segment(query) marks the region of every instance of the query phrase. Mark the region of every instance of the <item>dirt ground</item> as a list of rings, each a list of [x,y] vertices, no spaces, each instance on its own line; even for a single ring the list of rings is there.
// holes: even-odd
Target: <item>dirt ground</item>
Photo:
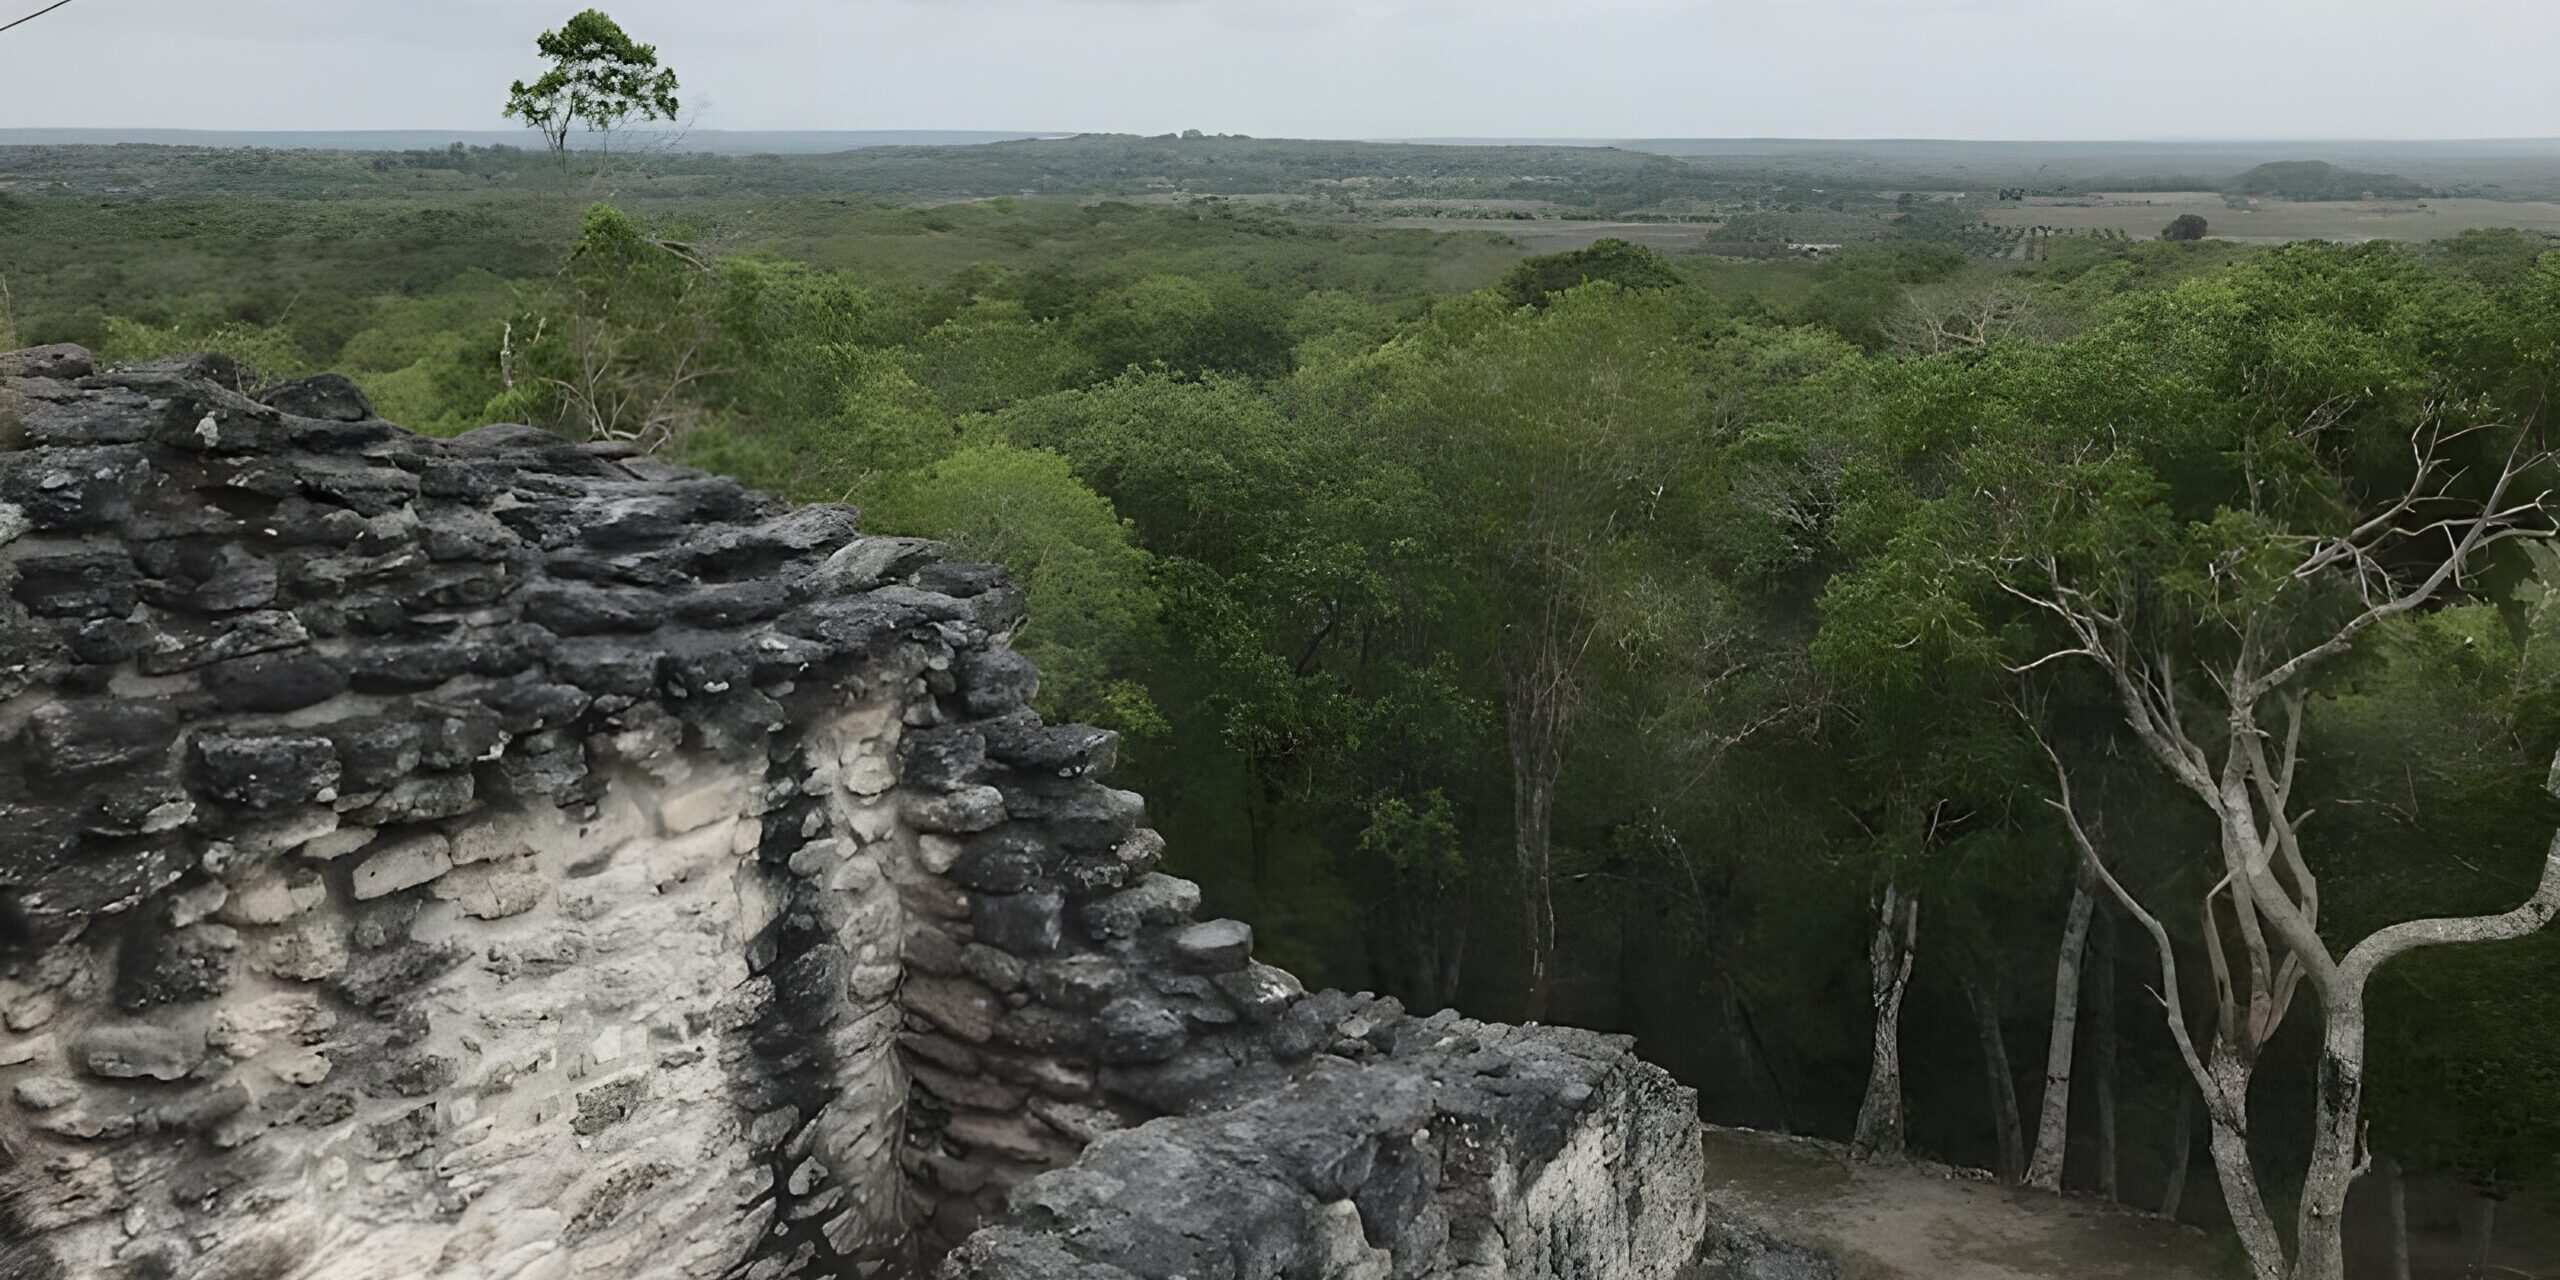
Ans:
[[[2172,219],[2189,212],[2206,218],[2212,237],[2252,243],[2277,243],[2311,239],[2357,242],[2376,239],[2418,241],[2448,238],[2470,229],[2507,228],[2560,233],[2560,203],[2456,199],[2307,202],[2265,201],[2251,208],[2231,209],[2219,194],[2206,192],[2145,192],[2072,199],[2040,198],[2001,204],[1985,212],[1985,220],[1999,225],[2056,227],[2082,230],[2119,229],[2140,240],[2155,237]]]
[[[1842,1280],[2226,1280],[2246,1274],[2236,1250],[2193,1228],[2087,1199],[2022,1191],[1937,1166],[1876,1167],[1852,1165],[1838,1147],[1802,1139],[1711,1127],[1705,1137],[1708,1168],[1719,1211],[1744,1217],[1784,1239],[1825,1247],[1840,1257]]]

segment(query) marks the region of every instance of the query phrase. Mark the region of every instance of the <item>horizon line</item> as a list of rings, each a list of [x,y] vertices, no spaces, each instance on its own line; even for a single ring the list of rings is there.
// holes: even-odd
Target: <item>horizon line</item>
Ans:
[[[1210,138],[1418,145],[1439,143],[1604,144],[1627,142],[2029,145],[2228,145],[2277,144],[2347,145],[2560,144],[2560,135],[2367,136],[2244,135],[2009,137],[1630,133],[1622,134],[1390,134],[1347,136],[1301,134],[1209,133]],[[0,126],[0,137],[28,134],[307,135],[339,137],[433,134],[534,136],[525,131],[496,127],[393,126],[361,128],[80,125],[72,126]],[[792,127],[786,128],[702,127],[682,130],[627,129],[615,131],[627,136],[752,135],[959,135],[1027,140],[1103,136],[1158,138],[1179,136],[1180,130],[1149,133],[1118,129],[999,129],[956,127]]]

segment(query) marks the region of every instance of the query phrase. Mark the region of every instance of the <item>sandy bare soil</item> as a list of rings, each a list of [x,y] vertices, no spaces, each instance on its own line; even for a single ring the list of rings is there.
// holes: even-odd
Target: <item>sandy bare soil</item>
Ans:
[[[2207,219],[2213,237],[2255,243],[2318,239],[2352,242],[2377,239],[2418,241],[2448,238],[2470,229],[2503,228],[2560,232],[2560,203],[2456,199],[2301,202],[2265,201],[2249,209],[2230,209],[2219,194],[2204,192],[2164,193],[2153,192],[2100,196],[2084,201],[2040,198],[2001,204],[1985,212],[1985,220],[1999,225],[2056,227],[2082,230],[2121,229],[2139,240],[2153,237],[2175,217],[2192,212]]]
[[[1852,1165],[1839,1147],[1808,1140],[1712,1127],[1704,1138],[1719,1211],[1743,1217],[1783,1239],[1825,1247],[1841,1258],[1843,1280],[2225,1280],[2246,1274],[2236,1250],[2193,1228],[2091,1200],[2022,1191],[1937,1166],[1876,1167]]]

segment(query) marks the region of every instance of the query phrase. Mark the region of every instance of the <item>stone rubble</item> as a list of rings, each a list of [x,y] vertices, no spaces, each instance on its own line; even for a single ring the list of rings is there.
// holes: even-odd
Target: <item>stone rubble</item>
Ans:
[[[862,535],[849,508],[802,508],[611,445],[574,445],[518,425],[432,441],[377,420],[352,382],[326,375],[249,394],[231,362],[208,355],[100,371],[77,347],[0,354],[0,1147],[0,1261],[11,1276],[820,1277],[905,1274],[940,1257],[953,1278],[1675,1276],[1705,1234],[1694,1106],[1621,1040],[1407,1015],[1390,1000],[1320,993],[1253,959],[1249,926],[1199,918],[1199,888],[1167,874],[1140,796],[1108,787],[1116,736],[1038,719],[1034,668],[1005,646],[1023,599],[999,568],[943,562],[933,543]]]

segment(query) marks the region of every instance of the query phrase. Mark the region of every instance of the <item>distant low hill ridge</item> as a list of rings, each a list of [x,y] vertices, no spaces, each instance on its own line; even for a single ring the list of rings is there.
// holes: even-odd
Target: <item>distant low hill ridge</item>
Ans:
[[[2399,175],[2344,169],[2324,161],[2283,161],[2257,165],[2225,185],[2225,194],[2299,201],[2334,201],[2370,198],[2412,198],[2430,195],[2429,190]]]

